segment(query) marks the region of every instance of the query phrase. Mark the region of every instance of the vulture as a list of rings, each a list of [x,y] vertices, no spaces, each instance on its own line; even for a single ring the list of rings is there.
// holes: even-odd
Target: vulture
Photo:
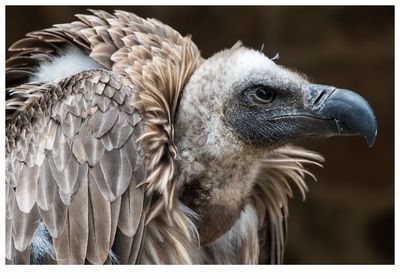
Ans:
[[[112,14],[101,10],[90,10],[90,15],[76,15],[77,21],[29,33],[10,47],[14,53],[6,62],[6,192],[6,264],[278,264],[283,262],[287,233],[288,199],[293,196],[292,187],[298,188],[304,197],[307,191],[305,180],[308,175],[314,177],[304,166],[311,164],[321,166],[324,158],[317,153],[295,146],[297,141],[341,135],[363,135],[370,147],[374,143],[377,130],[376,119],[368,101],[352,91],[309,82],[303,75],[279,65],[259,51],[245,47],[240,42],[205,59],[189,36],[184,37],[172,28],[155,19],[144,19],[132,13],[118,10]]]

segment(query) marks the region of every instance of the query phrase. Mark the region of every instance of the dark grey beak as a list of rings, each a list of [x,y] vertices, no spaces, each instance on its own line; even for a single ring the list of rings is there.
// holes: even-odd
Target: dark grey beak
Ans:
[[[345,135],[363,135],[370,147],[374,144],[377,132],[377,125],[376,118],[371,107],[364,98],[352,91],[333,87],[315,84],[307,84],[303,86],[304,105],[308,115],[317,120],[325,120],[319,121],[318,127],[319,131],[315,131],[320,135],[326,136]]]

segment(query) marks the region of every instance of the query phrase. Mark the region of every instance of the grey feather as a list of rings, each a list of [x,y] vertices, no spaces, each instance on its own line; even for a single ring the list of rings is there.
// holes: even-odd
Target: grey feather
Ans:
[[[121,196],[125,191],[129,185],[132,175],[133,170],[128,159],[128,155],[123,147],[122,149],[118,149],[110,151],[106,151],[101,161],[93,167],[92,172],[91,172],[98,185],[100,190],[103,194],[105,199],[109,201],[113,201],[117,197]]]
[[[110,210],[111,208],[111,226],[110,241],[110,245],[109,249],[112,249],[112,247],[114,244],[115,239],[118,227],[118,223],[119,217],[121,210],[121,196],[112,202],[111,203]]]
[[[87,166],[82,166],[83,172],[82,176],[87,176],[79,182],[79,191],[74,195],[74,199],[72,199],[67,211],[66,227],[60,237],[53,239],[55,251],[57,255],[57,262],[63,264],[82,264],[85,262],[86,254],[86,249],[88,241],[88,235],[89,231],[88,222],[88,206],[87,208],[88,200],[88,171]]]
[[[84,122],[81,127],[78,136],[82,145],[82,147],[84,150],[86,160],[90,166],[93,166],[98,163],[101,159],[104,153],[105,149],[100,140],[96,139],[93,135],[89,134],[88,127],[86,122]]]
[[[124,115],[120,114],[118,120],[114,125],[112,129],[101,138],[101,140],[104,146],[107,150],[116,149],[120,148],[127,140],[131,134],[133,130],[133,128],[129,123]]]
[[[73,138],[78,131],[79,127],[80,129],[82,119],[79,117],[75,116],[70,113],[67,113],[65,118],[63,122],[61,124],[61,128],[66,136],[69,138]]]
[[[134,237],[129,237],[123,233],[117,228],[113,245],[113,249],[118,257],[120,264],[128,264],[129,262],[129,257],[131,253],[131,249],[130,248],[132,245]]]
[[[37,166],[33,167],[29,167],[25,165],[22,170],[22,172],[25,175],[20,176],[16,189],[16,193],[15,194],[17,203],[19,208],[22,212],[29,213],[35,204],[37,192],[37,186],[39,174],[39,169]]]
[[[93,135],[97,138],[98,138],[102,137],[105,133],[109,131],[116,121],[118,117],[119,111],[116,109],[111,109],[104,113],[100,111],[98,111],[91,117],[87,123],[88,128],[93,131]]]
[[[136,188],[137,184],[135,180],[132,180],[131,184],[128,191],[126,191],[122,197],[121,206],[121,211],[118,222],[118,227],[123,233],[129,237],[134,235],[141,219],[143,203],[144,195],[143,190]]]
[[[15,251],[13,237],[13,231],[12,233],[13,228],[12,224],[12,220],[6,217],[6,223],[5,242],[5,253],[6,259],[12,260],[13,259],[15,255]]]
[[[12,220],[13,232],[14,245],[16,250],[20,252],[24,252],[30,244],[39,222],[40,217],[36,206],[35,204],[29,213],[25,213],[19,210],[18,206],[14,206],[14,215]]]
[[[102,264],[106,259],[109,251],[110,243],[109,245],[111,230],[111,213],[110,204],[104,199],[102,195],[98,189],[98,186],[90,174],[89,177],[89,196],[88,209],[89,231],[89,236],[87,250],[87,260],[93,264]]]
[[[36,201],[38,206],[43,210],[50,210],[51,207],[53,203],[53,200],[55,192],[56,183],[57,183],[52,174],[49,163],[48,164],[48,159],[46,158],[43,163],[40,170],[40,174],[38,179],[37,196]]]
[[[75,192],[76,188],[79,170],[79,164],[72,155],[72,153],[69,147],[65,148],[69,151],[65,152],[67,153],[59,152],[69,159],[64,159],[60,161],[67,161],[63,170],[60,171],[57,166],[57,162],[54,160],[50,160],[49,164],[53,176],[57,184],[61,191],[62,191],[66,194],[71,194]],[[70,146],[65,144],[64,146]]]
[[[40,215],[44,222],[46,227],[50,234],[54,238],[58,238],[62,234],[65,227],[67,214],[67,206],[62,202],[60,197],[58,193],[58,188],[54,188],[55,192],[52,206],[51,206],[50,210],[46,211],[39,208]]]

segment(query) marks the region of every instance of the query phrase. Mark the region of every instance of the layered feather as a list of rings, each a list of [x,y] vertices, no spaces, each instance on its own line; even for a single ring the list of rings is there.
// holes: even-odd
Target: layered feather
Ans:
[[[98,264],[105,262],[111,249],[118,224],[124,227],[137,227],[142,214],[141,202],[135,203],[134,210],[129,213],[130,218],[121,219],[121,222],[112,221],[112,216],[126,216],[119,205],[124,192],[131,192],[131,199],[138,201],[143,200],[144,192],[136,188],[139,182],[144,179],[145,173],[143,160],[133,159],[139,155],[140,144],[135,141],[134,128],[140,124],[140,116],[130,108],[125,112],[122,104],[129,101],[134,91],[127,79],[106,70],[91,70],[72,76],[60,81],[42,84],[37,83],[14,88],[15,100],[20,98],[25,100],[10,120],[7,131],[7,156],[9,161],[23,160],[29,156],[44,158],[36,161],[31,167],[25,165],[16,185],[7,185],[10,194],[7,202],[9,210],[8,219],[14,232],[8,241],[16,248],[9,247],[8,261],[16,262],[17,254],[12,252],[13,248],[24,253],[28,249],[41,218],[52,239],[58,263],[83,263],[87,261]],[[42,105],[44,109],[35,109],[29,121],[21,122],[27,112]],[[99,108],[99,104],[103,104],[102,99],[110,99],[109,106],[103,113]],[[25,148],[23,134],[30,134],[31,148]],[[117,114],[111,123],[101,115],[111,110],[111,115]],[[87,89],[97,89],[91,99],[85,95]],[[104,143],[100,140],[106,136],[117,139]],[[113,100],[116,95],[123,100],[121,104]],[[108,84],[112,81],[120,86],[116,89]],[[117,94],[109,94],[112,90],[120,92]],[[49,131],[49,134],[43,133],[34,131]],[[63,93],[59,95],[53,93],[58,91]],[[78,106],[84,101],[83,108]],[[128,191],[128,186],[135,191]],[[131,178],[137,173],[136,179]],[[118,131],[123,131],[123,137]]]

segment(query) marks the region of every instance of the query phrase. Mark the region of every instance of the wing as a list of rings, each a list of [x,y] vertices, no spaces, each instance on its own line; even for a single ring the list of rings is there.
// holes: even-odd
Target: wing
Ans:
[[[61,263],[83,263],[102,264],[109,260],[108,253],[112,250],[120,263],[135,263],[141,248],[141,243],[144,227],[144,219],[148,204],[143,188],[135,187],[146,177],[142,147],[136,140],[142,132],[143,126],[139,115],[132,106],[132,100],[135,90],[124,77],[106,70],[97,69],[83,72],[56,82],[47,83],[26,84],[14,89],[15,97],[8,102],[7,106],[16,110],[9,122],[6,132],[6,258],[9,263],[29,263],[31,255],[43,252],[40,245],[45,242],[40,228],[43,224],[54,247],[56,262]]]
[[[142,137],[146,147],[146,157],[151,158],[149,168],[153,170],[146,182],[147,187],[162,193],[166,202],[170,208],[176,192],[176,181],[170,182],[170,178],[174,177],[176,152],[173,140],[174,131],[173,122],[181,94],[192,73],[203,60],[196,46],[191,40],[189,36],[183,37],[175,30],[155,19],[144,19],[126,11],[117,11],[113,14],[98,10],[90,10],[94,15],[77,15],[80,21],[64,24],[59,24],[47,29],[29,33],[26,38],[18,41],[8,49],[17,52],[7,61],[6,72],[6,78],[7,88],[12,88],[30,80],[35,76],[35,67],[43,62],[49,61],[67,46],[77,47],[107,69],[122,75],[126,75],[137,88],[138,95],[142,99],[137,102],[137,107],[144,119],[147,133]]]
[[[202,59],[196,45],[187,37],[183,37],[175,30],[154,19],[143,19],[131,13],[117,10],[114,14],[92,10],[93,15],[76,15],[80,20],[66,24],[56,25],[51,28],[30,33],[23,39],[11,46],[9,50],[17,52],[7,61],[6,74],[7,88],[17,92],[8,102],[7,157],[7,230],[8,236],[7,257],[14,262],[28,262],[30,244],[34,234],[46,239],[46,233],[40,233],[41,224],[38,220],[43,220],[54,243],[56,254],[65,253],[58,257],[59,262],[78,260],[99,263],[104,259],[106,245],[99,245],[96,241],[114,237],[107,242],[117,254],[121,263],[134,263],[141,250],[141,236],[143,232],[143,214],[150,205],[146,203],[154,191],[160,196],[146,215],[149,228],[153,222],[156,230],[160,224],[171,234],[170,223],[179,224],[183,238],[191,242],[188,226],[181,220],[188,219],[179,207],[175,193],[179,192],[179,181],[176,172],[176,152],[173,122],[183,88]],[[109,82],[104,81],[106,71],[93,71],[81,73],[86,77],[75,76],[57,83],[19,85],[31,80],[35,75],[35,69],[41,62],[52,61],[66,46],[77,47],[107,69],[130,79],[139,99],[135,104],[139,114],[126,102],[127,97],[111,84],[121,79],[108,72]],[[88,212],[87,231],[82,229],[83,239],[79,238],[86,250],[78,252],[65,250],[58,241],[65,230],[64,226],[72,220],[64,237],[73,245],[72,232],[76,227],[85,228],[77,221],[73,221],[72,215],[81,210],[70,211],[88,200]],[[140,182],[144,169],[130,162],[143,159],[135,140],[140,133],[146,160],[146,179],[143,183],[148,198],[143,199],[143,194],[130,186]],[[125,176],[104,175],[105,169],[110,173],[121,171],[128,172],[126,154],[130,154],[128,160],[133,172],[129,186],[122,184]],[[110,224],[109,213],[111,217],[110,231],[103,235],[93,224],[100,218],[97,212],[106,215],[105,224]],[[40,191],[49,185],[49,181],[55,181],[54,191]],[[108,210],[98,211],[92,206],[103,202]],[[31,172],[20,180],[19,174],[22,170]],[[172,244],[177,236],[170,237],[164,238]],[[13,110],[25,111],[15,118]],[[19,212],[21,217],[13,218],[14,212]],[[136,213],[136,207],[143,208],[140,213]],[[71,92],[86,91],[80,95]],[[110,182],[119,184],[110,188]],[[82,185],[76,185],[77,181],[83,181]],[[57,235],[57,227],[63,228]],[[182,244],[179,249],[187,249]],[[121,82],[124,89],[127,83]],[[158,241],[158,234],[153,238]],[[168,250],[160,246],[160,250]]]

